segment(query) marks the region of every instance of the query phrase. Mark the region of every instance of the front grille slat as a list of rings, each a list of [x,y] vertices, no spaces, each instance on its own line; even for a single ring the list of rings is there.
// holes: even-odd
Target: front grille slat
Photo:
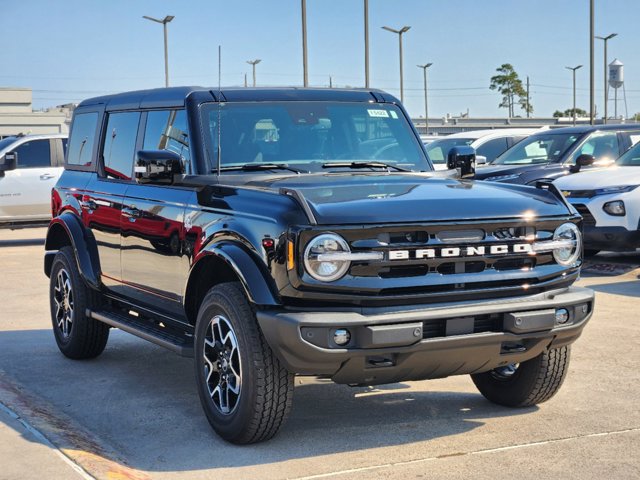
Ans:
[[[503,321],[504,314],[485,314],[483,315],[478,315],[473,318],[473,331],[466,332],[470,334],[473,333],[500,332],[504,332]],[[447,319],[435,319],[433,320],[428,320],[423,322],[423,332],[422,339],[428,339],[446,337],[446,330]]]
[[[596,222],[595,218],[591,213],[586,205],[582,204],[575,204],[573,205],[578,212],[583,218],[583,226],[595,226]]]

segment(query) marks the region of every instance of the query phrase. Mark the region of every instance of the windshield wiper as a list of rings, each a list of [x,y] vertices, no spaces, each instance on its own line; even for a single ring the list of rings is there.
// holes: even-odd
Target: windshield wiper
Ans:
[[[278,169],[283,170],[287,170],[298,174],[303,173],[309,173],[309,171],[303,170],[283,164],[269,163],[248,163],[243,165],[222,167],[220,171],[234,171],[232,170],[251,171],[276,170]]]
[[[354,169],[363,168],[384,168],[388,170],[392,169],[396,171],[407,172],[412,171],[394,165],[376,161],[355,161],[353,162],[328,162],[323,164],[321,168],[350,168]]]

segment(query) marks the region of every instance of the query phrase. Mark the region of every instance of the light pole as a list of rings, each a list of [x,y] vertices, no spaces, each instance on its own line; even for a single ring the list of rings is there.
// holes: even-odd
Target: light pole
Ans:
[[[603,85],[604,91],[604,117],[603,121],[606,125],[607,121],[608,99],[607,70],[608,66],[607,53],[607,41],[617,36],[617,33],[613,33],[604,37],[599,36],[594,37],[604,41],[604,81]]]
[[[175,17],[170,15],[166,15],[163,19],[158,19],[148,16],[143,16],[143,18],[147,19],[154,22],[159,23],[163,25],[164,35],[164,49],[165,71],[165,87],[169,86],[168,58],[168,43],[167,28],[167,24],[172,21]]]
[[[369,89],[369,43],[368,20],[368,0],[364,0],[364,31],[365,53],[365,88]]]
[[[247,61],[245,62],[251,65],[252,65],[253,73],[253,87],[256,87],[256,65],[261,62],[261,59],[256,59],[254,60]]]
[[[301,0],[302,27],[303,56],[303,86],[308,88],[308,71],[307,48],[307,37],[306,4],[306,0]]]
[[[590,0],[590,31],[589,35],[590,47],[590,124],[595,125],[595,74],[594,51],[595,23],[594,16],[595,18],[594,7],[594,0]]]
[[[575,127],[576,123],[576,70],[581,68],[582,66],[583,65],[579,65],[575,67],[564,67],[567,68],[565,69],[572,70],[573,76],[573,124]]]
[[[412,27],[408,26],[405,26],[398,30],[391,28],[387,26],[383,26],[382,29],[386,30],[393,33],[398,34],[399,42],[399,53],[400,75],[400,90],[401,102],[404,103],[403,92],[403,56],[402,39],[402,35],[408,31]]]
[[[424,65],[417,65],[417,67],[423,69],[424,81],[424,96],[425,116],[425,134],[428,134],[428,106],[427,83],[427,69],[434,64],[432,63],[428,63]]]

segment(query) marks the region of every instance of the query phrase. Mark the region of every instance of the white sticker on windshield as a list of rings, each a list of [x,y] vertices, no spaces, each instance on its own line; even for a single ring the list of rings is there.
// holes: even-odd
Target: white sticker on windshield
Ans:
[[[376,109],[367,109],[368,113],[370,117],[388,118],[389,116],[388,112],[386,110]]]
[[[390,113],[390,114],[393,119],[398,119],[398,116],[396,112],[392,110],[388,112]]]

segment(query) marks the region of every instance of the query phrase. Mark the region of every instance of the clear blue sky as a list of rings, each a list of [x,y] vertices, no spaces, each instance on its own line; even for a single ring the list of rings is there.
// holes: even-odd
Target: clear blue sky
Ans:
[[[194,1],[140,0],[60,0],[0,0],[3,22],[0,31],[0,86],[32,87],[35,107],[42,108],[110,92],[164,86],[162,26],[142,19],[142,15],[162,17],[168,14],[177,16],[169,26],[170,81],[172,85],[217,85],[217,45],[223,45],[222,85],[241,85],[251,69],[244,61],[255,58],[263,59],[257,67],[258,85],[301,85],[302,79],[300,0],[202,0]],[[512,63],[522,78],[530,76],[534,115],[550,116],[554,110],[571,108],[571,73],[564,66],[585,65],[577,72],[578,106],[588,111],[589,95],[589,26],[589,0],[370,0],[370,60],[372,85],[399,95],[398,50],[397,36],[379,28],[384,25],[413,27],[404,37],[405,67],[405,103],[412,116],[423,114],[422,71],[415,65],[433,62],[430,72],[430,116],[456,115],[469,109],[472,116],[505,116],[506,110],[497,108],[501,97],[488,89],[489,80],[500,63]],[[310,85],[328,86],[330,74],[335,85],[363,86],[364,80],[362,0],[307,0]],[[609,42],[609,61],[616,57],[624,62],[629,115],[640,111],[640,0],[596,0],[596,35],[618,32],[619,36]],[[596,41],[596,102],[599,113],[602,109],[603,45]]]

